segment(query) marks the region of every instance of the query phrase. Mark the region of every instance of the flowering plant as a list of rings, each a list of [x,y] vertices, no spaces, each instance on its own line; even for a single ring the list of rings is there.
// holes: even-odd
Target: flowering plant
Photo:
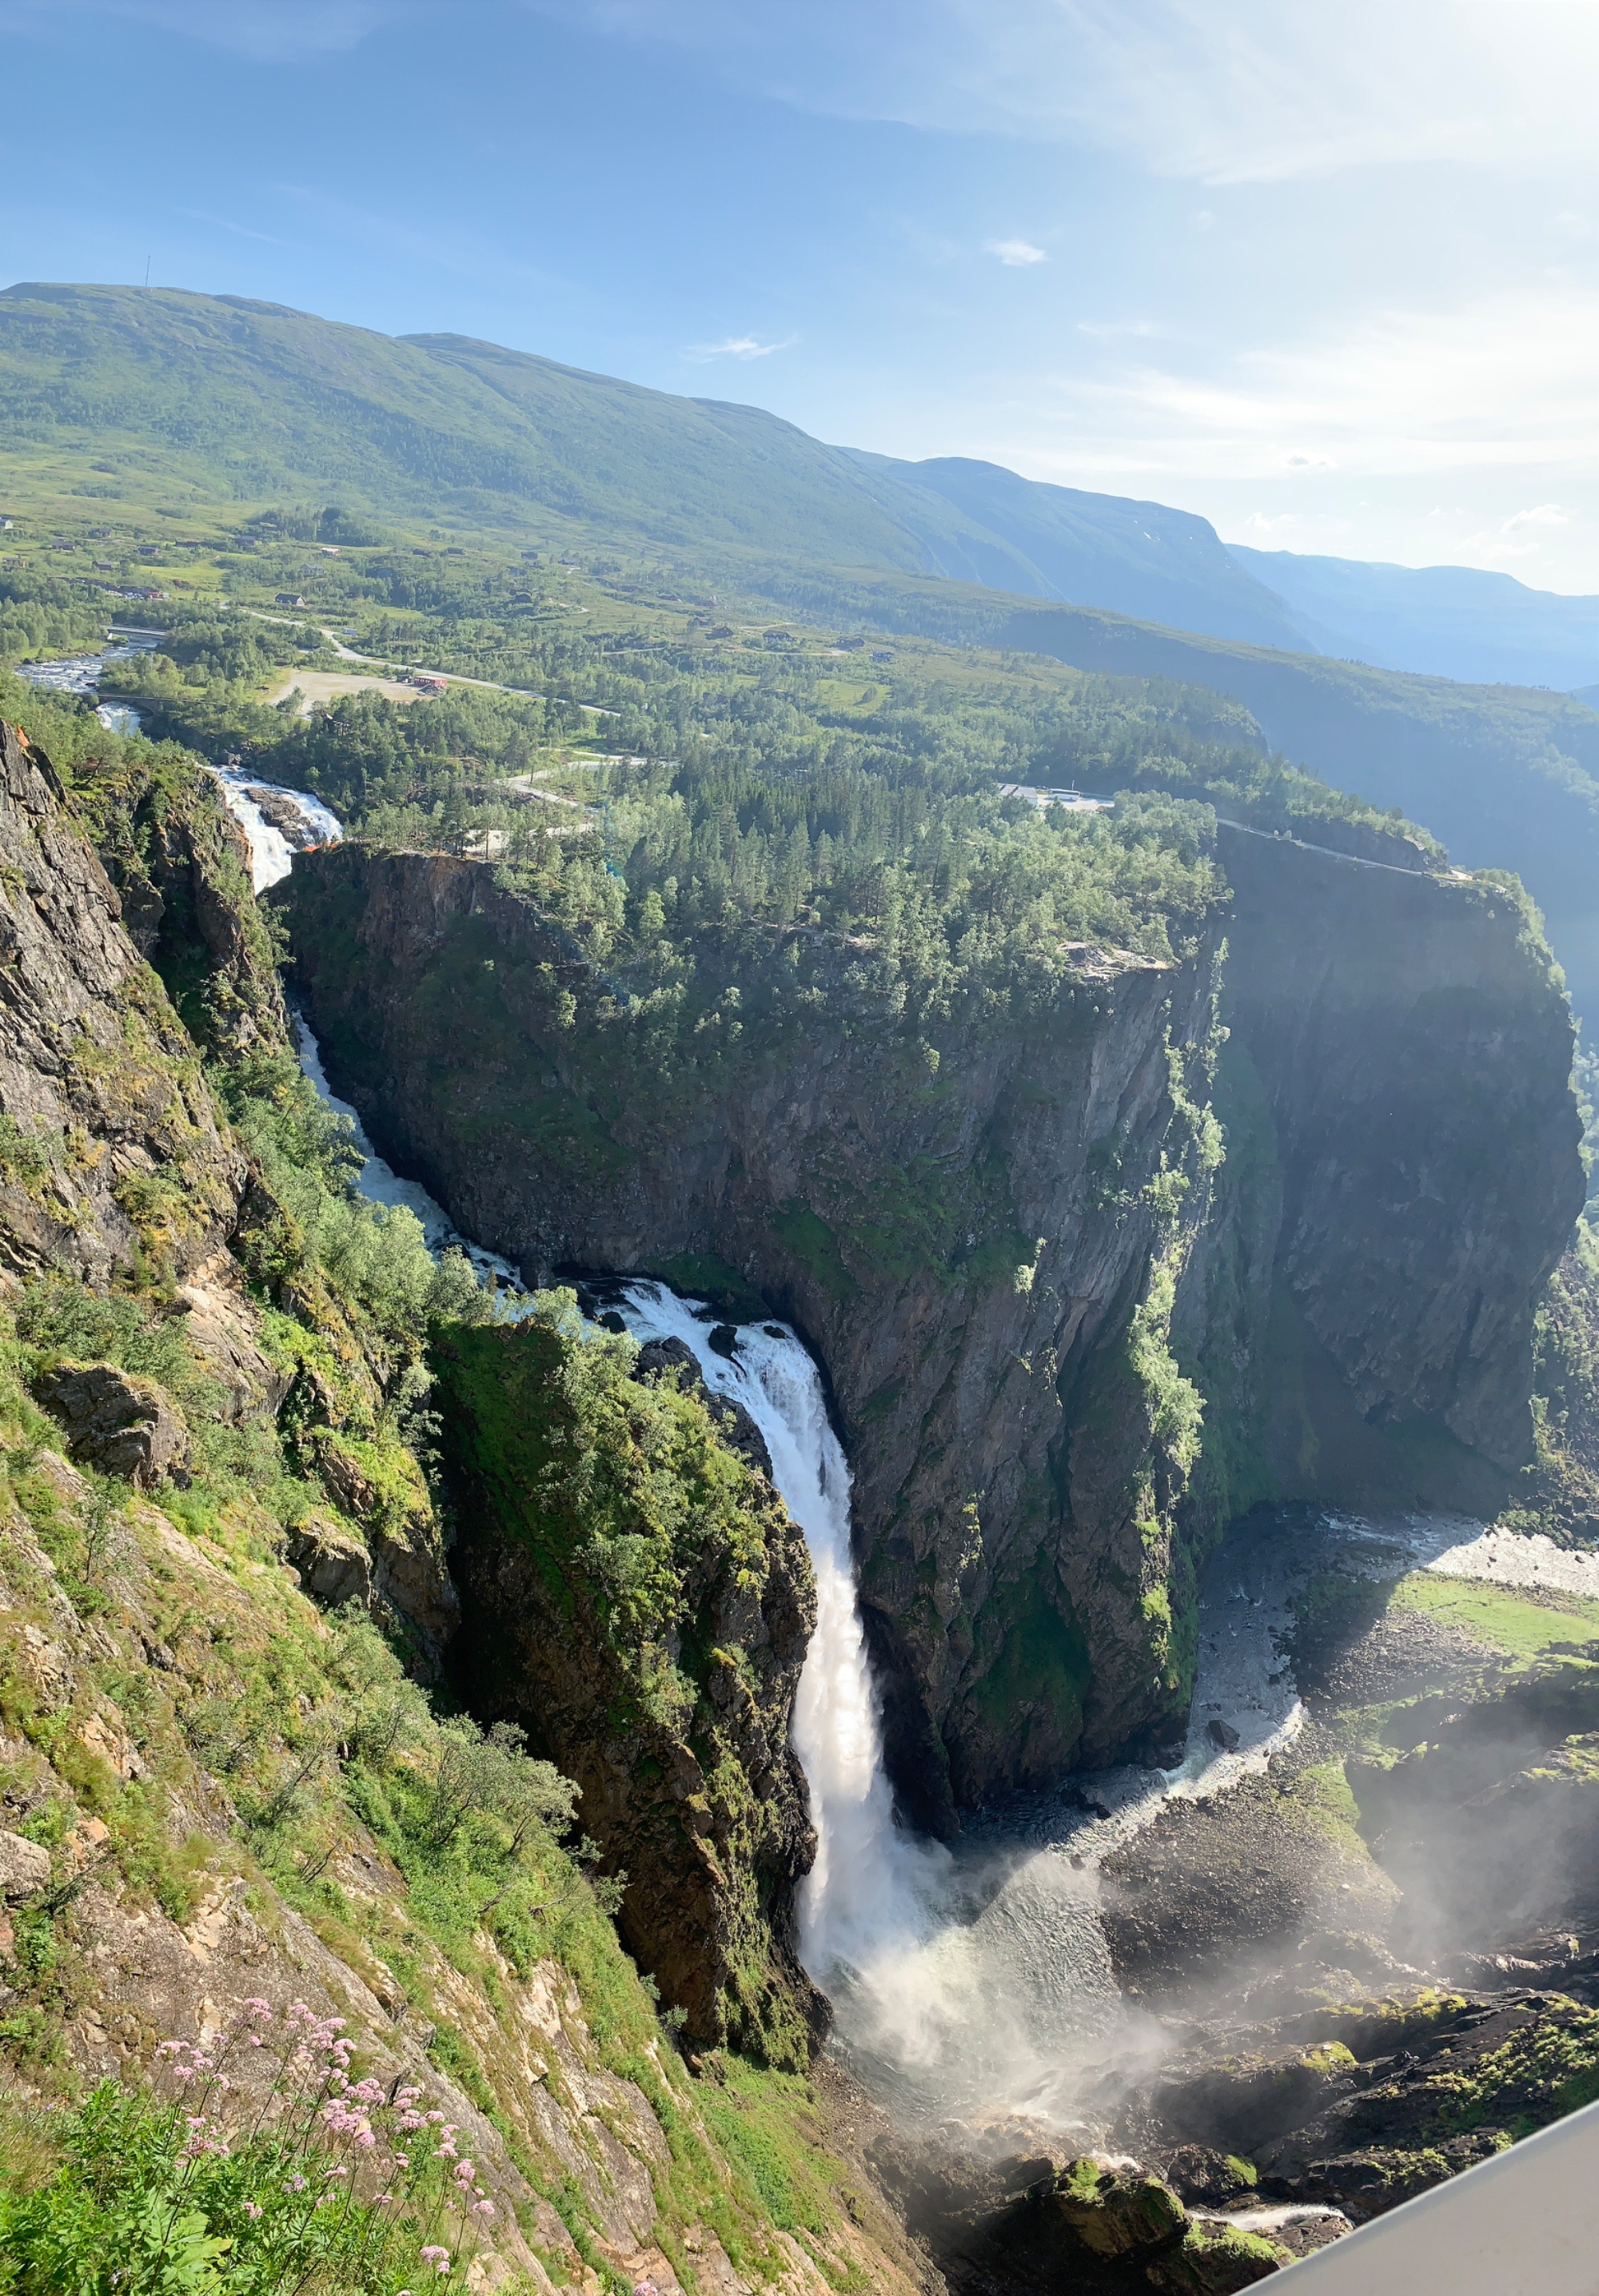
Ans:
[[[52,2180],[29,2194],[0,2194],[0,2292],[19,2296],[443,2296],[459,2292],[471,2251],[496,2212],[473,2161],[457,2157],[458,2128],[413,2085],[349,2078],[355,2047],[339,2018],[320,2016],[299,2001],[280,2012],[255,1998],[214,2037],[161,2043],[153,2092],[107,2080],[76,2112],[53,2116],[62,2165]]]

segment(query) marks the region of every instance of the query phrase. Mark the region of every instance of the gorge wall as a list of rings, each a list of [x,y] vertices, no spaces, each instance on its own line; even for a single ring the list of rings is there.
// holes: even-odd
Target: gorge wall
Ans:
[[[1314,855],[1292,841],[1221,833],[1234,893],[1191,960],[1176,965],[1084,945],[1049,1008],[909,1042],[873,994],[859,949],[800,930],[698,947],[697,962],[721,970],[726,1051],[686,1078],[640,1057],[626,994],[483,864],[348,847],[308,857],[289,894],[299,979],[332,1074],[391,1157],[422,1177],[463,1227],[543,1281],[567,1267],[660,1274],[742,1316],[775,1308],[808,1334],[826,1368],[853,1470],[862,1604],[885,1695],[889,1759],[912,1817],[943,1831],[985,1795],[1173,1742],[1185,1710],[1193,1658],[1193,1558],[1225,1517],[1261,1496],[1337,1484],[1341,1429],[1365,1430],[1406,1496],[1513,1472],[1531,1451],[1529,1345],[1535,1297],[1568,1237],[1582,1192],[1565,1002],[1514,893],[1495,883]],[[803,1027],[743,1030],[767,969],[806,983]]]

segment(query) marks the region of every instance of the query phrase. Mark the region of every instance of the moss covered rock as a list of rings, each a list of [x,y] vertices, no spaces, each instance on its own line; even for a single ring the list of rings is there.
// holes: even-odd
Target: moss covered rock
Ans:
[[[1179,2198],[1163,2179],[1131,2166],[1111,2166],[1091,2155],[1070,2162],[1058,2175],[1050,2199],[1054,2209],[1085,2248],[1100,2259],[1115,2259],[1157,2249],[1182,2233],[1188,2220]]]
[[[464,1603],[458,1664],[475,1710],[513,1721],[582,1788],[581,1819],[620,1885],[621,1933],[701,2048],[727,2042],[783,2064],[804,2061],[815,1998],[791,1950],[792,1890],[815,1853],[803,1777],[788,1740],[793,1694],[816,1611],[805,1543],[767,1480],[732,1449],[699,1395],[636,1377],[636,1343],[619,1335],[585,1339],[568,1293],[529,1324],[451,1331],[437,1349],[447,1462],[457,1500],[454,1562]]]

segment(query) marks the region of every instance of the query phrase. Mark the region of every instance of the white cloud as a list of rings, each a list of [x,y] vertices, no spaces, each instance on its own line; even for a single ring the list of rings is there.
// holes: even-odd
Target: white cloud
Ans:
[[[725,358],[732,358],[747,361],[767,357],[778,351],[790,348],[797,339],[791,336],[782,340],[764,343],[753,336],[729,337],[719,343],[688,347],[683,356],[696,363],[708,363]]]
[[[1102,472],[1248,479],[1325,472],[1394,476],[1543,467],[1589,472],[1599,465],[1599,292],[1565,288],[1488,298],[1439,313],[1398,309],[1374,315],[1316,338],[1248,350],[1206,372],[1147,362],[1056,379],[1029,390],[1031,475],[1093,467]],[[1502,539],[1517,547],[1525,529],[1558,524],[1567,513],[1552,503],[1522,512]]]
[[[986,250],[996,256],[1001,263],[1007,267],[1024,267],[1044,263],[1049,259],[1046,250],[1027,241],[1019,238],[985,242]]]
[[[717,70],[808,109],[961,132],[994,132],[1087,144],[1131,153],[1155,172],[1222,184],[1324,175],[1350,166],[1436,160],[1538,168],[1590,158],[1599,16],[1592,0],[1350,0],[1333,10],[1322,0],[877,0],[865,11],[854,0],[529,0],[530,4],[619,34],[657,37],[702,52]]]
[[[1077,332],[1090,338],[1099,340],[1113,340],[1120,338],[1155,338],[1167,334],[1169,331],[1159,323],[1149,320],[1107,321],[1084,321],[1078,322]]]

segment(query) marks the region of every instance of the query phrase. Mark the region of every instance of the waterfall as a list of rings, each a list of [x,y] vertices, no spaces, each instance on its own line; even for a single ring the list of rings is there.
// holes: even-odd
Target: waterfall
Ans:
[[[838,2044],[871,2087],[914,2120],[1000,2105],[1062,2121],[1085,2070],[1115,2037],[1119,2055],[1133,2046],[1097,1915],[1097,1876],[1060,1846],[979,1841],[960,1854],[916,1836],[898,1821],[883,1759],[881,1718],[857,1596],[850,1536],[850,1472],[830,1421],[817,1366],[795,1332],[774,1320],[728,1328],[712,1310],[650,1282],[624,1282],[603,1292],[638,1339],[675,1337],[687,1343],[709,1389],[744,1406],[766,1438],[778,1490],[807,1539],[816,1581],[818,1618],[796,1695],[792,1740],[808,1779],[819,1849],[799,1894],[800,1960],[834,2006]]]
[[[250,788],[266,788],[291,805],[301,818],[307,841],[334,843],[342,840],[342,825],[331,809],[309,793],[259,781],[231,767],[210,767],[226,807],[243,829],[250,848],[253,890],[258,894],[289,876],[296,847],[280,827],[267,818],[248,792]]]

